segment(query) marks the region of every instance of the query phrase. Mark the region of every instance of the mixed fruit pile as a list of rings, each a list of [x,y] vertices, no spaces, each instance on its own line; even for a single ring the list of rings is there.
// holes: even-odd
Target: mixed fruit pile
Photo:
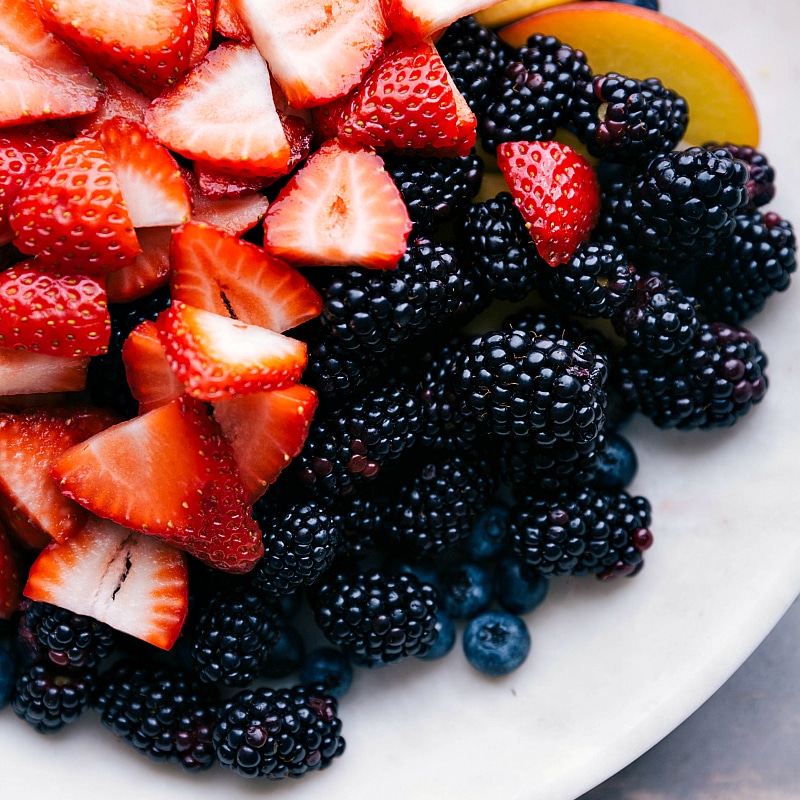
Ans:
[[[254,0],[58,0],[0,0],[3,76],[0,104],[0,693],[0,701],[43,734],[61,730],[85,712],[98,712],[104,726],[148,757],[198,771],[217,763],[247,777],[296,777],[328,766],[344,749],[338,705],[357,669],[446,656],[461,632],[465,656],[480,672],[504,676],[524,662],[531,642],[525,619],[546,597],[549,580],[590,574],[604,580],[638,575],[653,540],[649,500],[629,493],[637,457],[622,427],[634,412],[660,427],[696,430],[731,426],[766,395],[766,354],[744,324],[790,283],[796,264],[793,226],[770,209],[776,172],[758,147],[755,111],[733,65],[709,43],[656,11],[603,2],[511,4],[516,15],[550,6],[497,33],[508,4],[477,0],[344,0],[323,4]],[[699,79],[682,63],[658,77],[615,64],[601,68],[578,34],[621,25],[658,60],[657,26],[670,59],[676,36],[703,68],[740,87],[725,96],[728,117],[695,102]],[[296,621],[305,606],[328,645],[306,653],[310,639]]]

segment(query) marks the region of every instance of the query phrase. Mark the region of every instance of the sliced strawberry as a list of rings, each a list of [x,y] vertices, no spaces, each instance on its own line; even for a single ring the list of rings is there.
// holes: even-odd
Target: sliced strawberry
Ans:
[[[226,38],[241,42],[250,43],[252,39],[248,30],[238,13],[235,0],[217,0],[214,22],[214,28],[219,35]]]
[[[110,413],[90,408],[35,408],[16,414],[0,414],[0,492],[15,513],[20,515],[31,525],[58,541],[64,541],[82,525],[86,517],[85,511],[78,505],[64,497],[49,473],[51,463],[68,449],[106,428],[116,420]]]
[[[290,462],[302,450],[319,399],[313,389],[298,383],[286,389],[257,393],[216,403],[213,413],[225,437],[231,443],[242,480],[253,502],[261,496]]]
[[[361,147],[344,147],[336,140],[330,140],[320,147],[290,179],[269,208],[264,220],[266,251],[297,265],[336,265],[349,264],[372,268],[390,269],[395,267],[405,250],[412,223],[398,189],[384,167],[383,160],[373,152]]]
[[[143,123],[145,112],[150,103],[150,99],[136,90],[109,70],[98,67],[92,72],[102,84],[101,104],[96,112],[87,116],[72,121],[72,128],[76,136],[91,135],[97,132],[106,120],[117,116]]]
[[[184,393],[184,387],[172,370],[166,357],[155,322],[147,319],[133,329],[122,346],[122,357],[130,390],[135,399],[139,401],[139,414],[146,413],[177,398]]]
[[[234,235],[242,235],[253,228],[261,222],[266,212],[269,202],[263,194],[257,193],[246,194],[236,198],[225,198],[215,199],[204,196],[200,191],[196,176],[190,170],[182,170],[190,189],[193,209],[192,219],[207,222],[223,229],[228,233]]]
[[[196,15],[197,19],[193,34],[192,47],[189,59],[189,66],[193,66],[206,56],[210,48],[214,25],[215,0],[196,0]]]
[[[509,142],[498,146],[497,162],[541,256],[549,265],[554,267],[568,260],[580,244],[587,240],[597,221],[600,208],[600,188],[595,172],[588,161],[568,146],[557,142]]]
[[[131,265],[109,273],[105,282],[109,303],[120,303],[129,302],[147,296],[159,288],[168,284],[170,275],[169,244],[173,228],[169,227],[140,228],[136,233],[142,250]]]
[[[22,590],[21,572],[17,554],[12,544],[11,539],[1,524],[0,526],[0,619],[9,620],[19,608]]]
[[[21,252],[38,255],[40,263],[57,264],[60,268],[92,273],[101,273],[129,265],[141,250],[117,181],[102,146],[90,137],[79,137],[70,141],[57,144],[22,187],[11,208],[10,222],[17,235],[15,245]]]
[[[409,45],[400,41],[391,43],[369,71],[355,93],[339,124],[339,138],[344,143],[373,147],[377,150],[412,150],[424,155],[467,155],[475,144],[475,125],[471,111],[465,121],[467,107],[434,46],[427,41]]]
[[[350,94],[311,109],[311,121],[317,141],[321,143],[338,136],[342,121],[351,104],[357,90],[353,90]]]
[[[188,68],[197,18],[196,4],[193,0],[80,0],[33,0],[46,27],[78,50],[91,64],[107,68],[148,96],[155,96],[165,87],[172,85]]]
[[[169,544],[127,529],[107,520],[90,518],[82,530],[64,544],[53,543],[40,554],[32,566],[24,590],[25,596],[35,601],[48,603],[97,620],[117,630],[166,650],[171,648],[181,632],[188,610],[188,569],[185,554]]]
[[[0,347],[0,396],[23,395],[36,395],[66,392],[77,392],[84,389],[90,357],[56,356],[33,352],[25,350]]]
[[[147,413],[114,426],[71,449],[53,463],[52,472],[64,494],[96,514],[125,526],[166,540],[213,566],[227,571],[244,572],[252,568],[263,554],[263,544],[230,448],[204,404],[184,395]]]
[[[383,16],[380,0],[335,0],[325,3],[299,3],[294,0],[236,0],[237,9],[254,42],[269,65],[273,75],[294,107],[305,108],[323,103],[346,94],[357,84],[381,51],[389,32]]]
[[[31,523],[27,516],[0,492],[0,518],[4,523],[9,534],[21,548],[27,551],[40,551],[49,544],[53,542],[53,538],[46,533],[42,529]]]
[[[186,157],[212,163],[218,168],[237,173],[265,176],[283,175],[289,168],[291,149],[276,109],[271,91],[269,71],[263,59],[253,45],[225,43],[212,51],[179,82],[153,101],[145,116],[147,126],[164,145]]]
[[[298,381],[307,363],[307,349],[305,343],[255,325],[251,325],[175,301],[171,307],[160,314],[157,323],[161,340],[171,367],[190,395],[202,400],[212,401],[241,396],[254,392],[284,388]]]
[[[278,332],[289,330],[319,315],[322,307],[321,296],[297,270],[258,247],[205,223],[193,221],[175,230],[170,246],[172,267],[171,286],[172,299],[188,305]]]
[[[429,37],[459,19],[496,4],[498,0],[434,0],[383,0],[384,13],[389,26],[394,33],[412,41],[418,41]]]

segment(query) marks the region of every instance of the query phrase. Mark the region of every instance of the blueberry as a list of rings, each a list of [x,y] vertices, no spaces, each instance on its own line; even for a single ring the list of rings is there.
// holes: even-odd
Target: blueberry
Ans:
[[[339,649],[324,647],[312,651],[306,656],[300,671],[301,682],[305,685],[322,685],[329,694],[337,698],[342,697],[350,688],[353,678],[353,669],[347,657]]]
[[[492,504],[475,520],[469,535],[463,544],[464,551],[469,559],[480,562],[498,557],[504,551],[508,538],[508,531],[510,511],[506,505],[498,504]]]
[[[659,11],[659,5],[658,0],[612,0],[615,2],[642,7],[643,8]]]
[[[411,574],[418,578],[421,582],[428,584],[439,590],[439,576],[436,567],[425,562],[410,562],[397,558],[389,558],[384,565],[386,569],[399,574]]]
[[[503,609],[513,614],[523,614],[531,612],[541,604],[547,593],[549,586],[549,581],[544,576],[515,559],[507,557],[498,562],[494,576],[494,596]]]
[[[628,487],[632,481],[638,469],[638,462],[634,448],[629,441],[618,433],[612,433],[608,435],[606,449],[598,457],[595,473],[590,483],[594,488],[611,491],[620,491]]]
[[[418,656],[422,660],[434,660],[442,658],[450,652],[454,647],[456,636],[456,630],[455,625],[451,617],[445,612],[441,610],[437,612],[436,626],[437,636],[436,641],[425,655]]]
[[[4,647],[0,646],[0,708],[6,706],[10,700],[15,683],[15,676],[16,670],[14,661],[9,651]]]
[[[490,571],[481,565],[471,562],[462,562],[447,568],[442,575],[441,580],[440,599],[442,607],[451,617],[459,619],[470,619],[488,608],[492,595],[492,575]]]
[[[263,676],[270,678],[284,678],[298,671],[305,656],[305,646],[301,635],[294,627],[282,624],[279,637],[276,643],[270,651],[263,669]]]
[[[473,667],[482,673],[493,676],[506,675],[519,667],[525,661],[530,649],[530,636],[525,622],[519,617],[504,611],[491,611],[485,612],[471,620],[463,635],[463,647],[466,658]]]

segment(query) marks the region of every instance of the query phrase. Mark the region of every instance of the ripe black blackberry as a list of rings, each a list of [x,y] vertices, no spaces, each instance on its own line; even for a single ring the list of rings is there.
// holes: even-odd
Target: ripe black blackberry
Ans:
[[[579,138],[585,143],[590,154],[610,161],[633,164],[674,149],[682,139],[688,123],[688,105],[683,97],[666,88],[657,77],[639,81],[614,72],[594,76],[590,82],[579,84],[572,110],[572,122]]]
[[[546,577],[594,574],[604,578],[633,573],[643,563],[643,552],[652,544],[650,503],[645,497],[632,496],[626,492],[606,493],[588,487],[577,490],[563,491],[552,497],[544,498],[534,493],[519,496],[510,516],[511,552],[526,565]]]
[[[290,688],[274,689],[263,687],[239,692],[225,703],[213,735],[213,745],[219,764],[245,777],[278,780],[288,777],[298,778],[308,772],[324,769],[345,750],[345,741],[341,735],[342,722],[337,715],[337,700],[315,687],[294,686]]]
[[[749,175],[746,185],[748,197],[747,210],[753,210],[767,204],[772,201],[775,195],[775,170],[764,153],[752,147],[727,143],[723,144],[708,143],[704,147],[711,148],[723,148],[734,158],[743,161],[747,164]]]
[[[538,270],[549,269],[539,254],[523,219],[510,193],[501,191],[495,198],[469,205],[458,218],[456,225],[456,238],[460,260],[471,268],[476,280],[488,295],[498,299],[520,300],[536,287]]]
[[[656,359],[633,350],[623,353],[620,359],[621,388],[625,396],[659,427],[686,429],[729,427],[765,397],[768,384],[766,373],[767,359],[754,335],[745,329],[719,322],[701,324],[689,350],[674,357]]]
[[[336,555],[336,562],[356,563],[368,557],[376,547],[375,539],[383,527],[383,519],[386,505],[381,495],[363,492],[358,494],[339,498],[329,507],[328,511],[340,531],[339,543]]]
[[[451,219],[463,208],[467,206],[480,189],[483,173],[483,161],[478,155],[469,155],[450,158],[427,157],[423,158],[393,154],[385,154],[384,159],[385,167],[400,191],[412,222],[417,236],[432,236],[439,225]]]
[[[437,601],[435,588],[411,575],[373,569],[365,572],[337,573],[328,576],[316,586],[310,598],[316,622],[327,639],[342,650],[357,664],[368,667],[394,663],[410,656],[421,656],[426,654],[437,638],[436,623]]]
[[[537,34],[528,39],[527,44],[516,51],[507,61],[504,73],[495,91],[494,99],[489,105],[479,128],[482,142],[486,150],[493,153],[501,142],[517,141],[552,140],[557,128],[568,122],[574,100],[580,84],[591,81],[592,73],[583,52],[572,48],[552,36]]]
[[[63,669],[53,664],[33,664],[26,668],[18,677],[11,698],[11,705],[16,715],[35,728],[39,733],[46,734],[52,733],[75,721],[86,709],[91,707],[96,684],[93,672],[88,670]]]
[[[202,683],[182,670],[152,661],[142,662],[122,660],[101,676],[101,684],[95,703],[103,725],[152,761],[178,763],[187,771],[198,771],[210,767],[214,763],[215,756],[211,742],[211,735],[217,722],[218,695],[214,686]]]

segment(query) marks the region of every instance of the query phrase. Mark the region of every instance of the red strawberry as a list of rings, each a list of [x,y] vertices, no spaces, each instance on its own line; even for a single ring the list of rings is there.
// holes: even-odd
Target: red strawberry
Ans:
[[[74,120],[72,124],[72,128],[76,135],[93,135],[103,124],[107,120],[117,116],[143,123],[145,112],[150,103],[150,99],[141,94],[109,70],[97,67],[92,73],[101,81],[103,87],[101,104],[97,111],[93,114]]]
[[[580,244],[587,240],[597,221],[600,207],[600,189],[595,172],[587,160],[568,146],[557,142],[512,142],[499,145],[497,152],[497,162],[541,256],[549,265],[554,267],[568,260]]]
[[[394,268],[405,251],[411,223],[400,193],[378,155],[362,147],[344,147],[336,140],[329,140],[292,176],[268,210],[264,220],[266,250],[292,263],[303,265],[337,265],[348,264],[385,269]]]
[[[157,323],[161,340],[171,367],[190,395],[202,400],[212,401],[241,396],[254,392],[284,388],[298,381],[307,363],[307,349],[305,343],[255,325],[249,324],[175,301],[170,308],[160,314]]]
[[[209,50],[214,26],[215,0],[196,0],[196,13],[197,19],[193,34],[192,47],[189,59],[189,66],[193,66],[204,58]]]
[[[258,499],[274,481],[291,460],[299,454],[307,437],[309,427],[318,404],[316,391],[300,383],[286,389],[257,393],[216,403],[213,413],[225,437],[231,444],[241,477],[252,501]]]
[[[63,494],[98,515],[130,528],[156,536],[177,546],[212,566],[231,572],[246,572],[263,556],[263,544],[230,448],[204,404],[184,395],[147,413],[114,426],[70,449],[53,463],[51,471]]]
[[[475,144],[476,120],[452,80],[434,46],[427,41],[408,46],[401,41],[389,45],[367,74],[353,96],[339,123],[339,138],[343,143],[364,145],[380,150],[412,150],[425,155],[467,155]]]
[[[267,66],[254,46],[235,43],[224,43],[212,51],[173,87],[154,100],[145,116],[147,127],[165,146],[189,158],[212,163],[219,169],[257,176],[274,176],[286,173],[291,157],[291,148],[274,103]]]
[[[21,395],[36,395],[66,392],[77,392],[84,389],[90,357],[55,356],[0,346],[0,396]]]
[[[68,449],[106,428],[116,420],[110,413],[89,408],[35,408],[16,414],[0,414],[0,492],[16,515],[58,541],[64,541],[76,532],[86,519],[85,511],[60,493],[49,472],[51,463]]]
[[[388,32],[379,0],[336,0],[326,3],[299,3],[294,0],[236,0],[237,9],[254,42],[269,65],[272,73],[292,106],[300,109],[318,105],[348,93],[359,81],[381,51]]]
[[[196,4],[194,0],[95,0],[34,0],[45,26],[73,46],[89,60],[91,65],[105,67],[148,96],[155,96],[165,87],[173,84],[188,68],[197,17]]]
[[[297,270],[258,247],[228,234],[221,229],[201,222],[190,222],[174,231],[170,247],[172,267],[171,294],[173,300],[277,332],[283,332],[319,315],[323,304],[320,295]]]
[[[191,214],[191,203],[189,189],[174,158],[147,130],[142,123],[120,117],[115,117],[105,122],[98,131],[97,138],[101,144],[117,180],[132,223],[137,228],[141,228],[178,225],[188,220]]]
[[[11,539],[1,524],[0,527],[0,619],[9,620],[19,608],[22,589],[19,566],[17,562],[17,556],[13,548]]]
[[[497,3],[497,0],[437,0],[433,3],[429,0],[383,0],[384,14],[392,31],[412,41],[427,38],[459,19]]]
[[[60,268],[92,273],[102,273],[128,265],[140,251],[139,245],[118,184],[102,146],[90,137],[79,137],[71,141],[58,144],[21,189],[12,206],[10,222],[17,235],[15,244],[21,252],[38,255],[40,263],[55,264]]]
[[[170,649],[180,634],[188,612],[188,570],[185,554],[169,544],[127,529],[107,520],[91,518],[83,529],[65,544],[53,543],[42,551],[30,569],[24,593],[31,600],[48,603],[97,620],[115,629],[163,649]]]
[[[222,37],[242,42],[252,42],[250,34],[238,13],[235,0],[217,0],[214,21],[214,29]]]
[[[131,265],[109,273],[106,279],[106,286],[109,303],[123,303],[142,298],[168,283],[170,277],[169,244],[173,228],[169,227],[140,228],[136,233],[142,250]]]

